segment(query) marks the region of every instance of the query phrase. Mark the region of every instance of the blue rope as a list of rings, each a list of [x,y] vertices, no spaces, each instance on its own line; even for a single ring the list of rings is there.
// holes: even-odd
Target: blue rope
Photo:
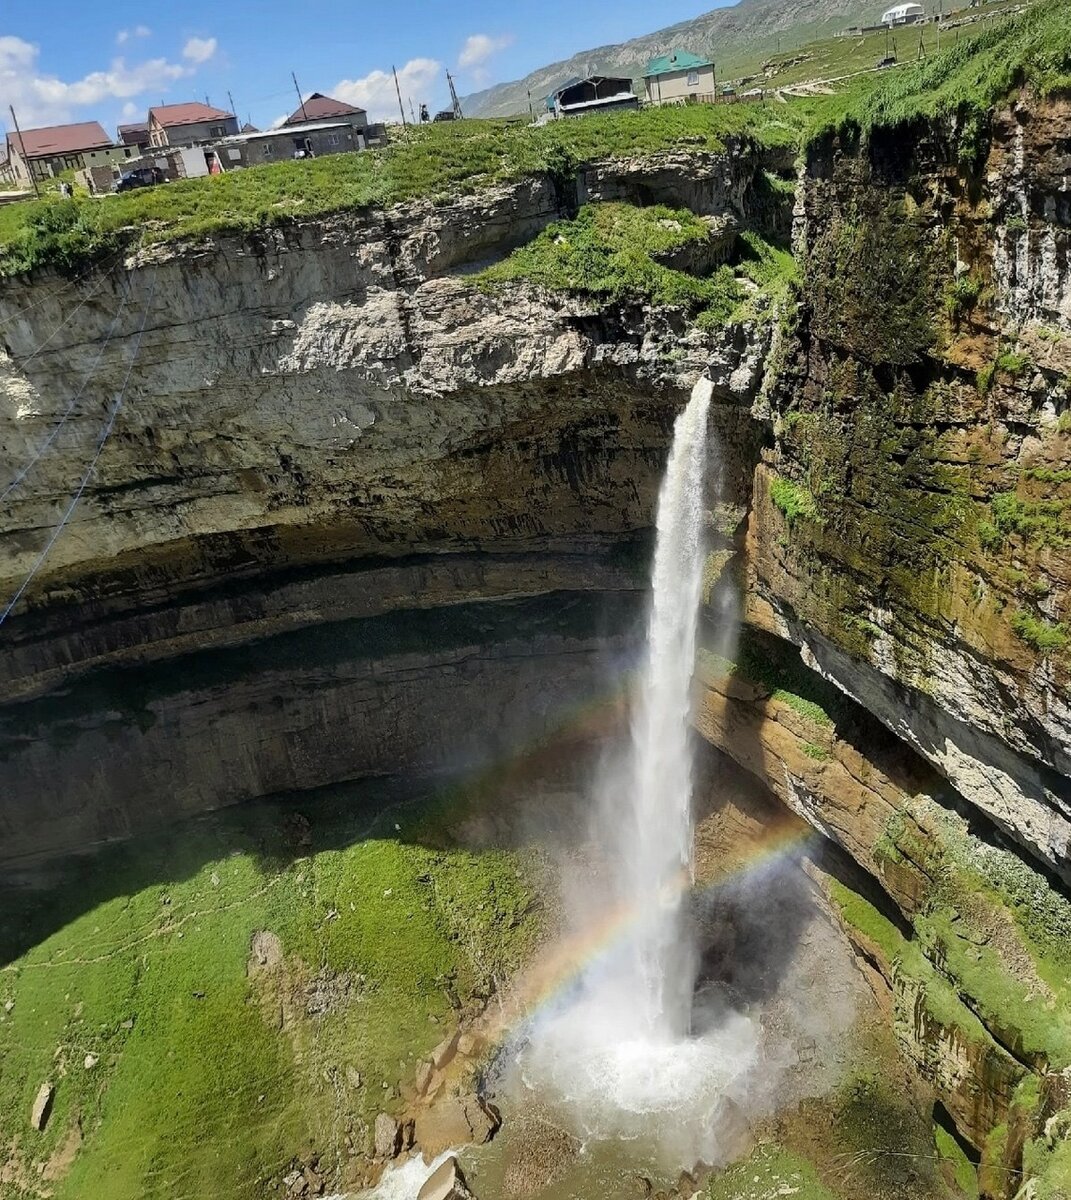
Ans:
[[[111,433],[138,355],[156,282],[155,267],[145,304],[141,326],[138,332],[133,353],[121,389],[112,406],[92,459],[61,520],[54,530],[45,547],[16,593],[0,615],[0,626],[4,623],[39,570],[73,514],[86,488],[106,443]]]
[[[127,302],[125,295],[117,311],[94,363],[49,436],[24,469],[19,472],[0,495],[0,504],[17,487],[32,469],[51,445],[71,415],[80,397],[99,366],[104,353]]]

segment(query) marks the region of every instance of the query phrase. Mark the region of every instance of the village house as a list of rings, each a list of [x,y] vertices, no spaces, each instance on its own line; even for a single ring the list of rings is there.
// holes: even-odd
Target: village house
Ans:
[[[366,111],[342,101],[337,100],[318,92],[314,92],[283,122],[283,126],[296,126],[312,122],[335,121],[344,121],[358,129],[368,125]]]
[[[385,138],[382,126],[356,125],[347,120],[335,120],[286,125],[271,130],[246,132],[218,141],[212,149],[223,171],[298,158],[323,156],[366,149],[370,145],[380,144]]]
[[[700,58],[687,52],[678,50],[652,59],[649,63],[643,78],[646,102],[653,105],[711,102],[715,99],[715,69],[712,61]]]
[[[584,115],[591,112],[639,108],[639,101],[633,92],[631,78],[592,75],[584,78],[575,77],[565,82],[547,97],[546,104],[549,113],[555,117],[566,117]]]
[[[148,114],[149,144],[153,147],[212,144],[222,138],[237,134],[239,130],[238,120],[233,114],[199,102],[187,102],[178,104],[156,106],[150,109]]]
[[[117,142],[123,145],[134,147],[142,151],[149,147],[150,142],[148,121],[122,124],[117,127]]]
[[[15,184],[29,188],[33,179],[40,181],[56,176],[65,170],[122,161],[136,154],[136,149],[114,145],[98,121],[23,130],[21,135],[9,131],[6,143],[10,177]]]

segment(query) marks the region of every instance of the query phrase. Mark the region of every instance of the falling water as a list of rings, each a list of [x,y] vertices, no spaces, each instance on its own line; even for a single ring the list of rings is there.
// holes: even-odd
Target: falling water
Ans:
[[[695,961],[681,922],[682,895],[691,875],[692,839],[691,685],[695,656],[696,632],[703,568],[703,520],[707,441],[706,433],[711,385],[703,378],[676,422],[673,443],[659,497],[645,663],[634,704],[629,770],[613,810],[603,814],[605,831],[618,843],[610,861],[617,874],[618,900],[636,906],[639,916],[623,983],[635,1000],[635,1027],[649,1036],[682,1037],[688,1030]]]
[[[537,1020],[518,1059],[525,1085],[541,1093],[556,1092],[586,1134],[654,1140],[660,1149],[680,1157],[715,1156],[719,1120],[736,1084],[742,1086],[759,1053],[756,1029],[745,1015],[724,1010],[697,1029],[692,1012],[697,957],[685,910],[692,865],[693,822],[692,805],[691,692],[704,556],[703,533],[710,382],[701,379],[675,425],[673,444],[660,493],[645,656],[633,700],[629,747],[615,767],[607,767],[597,787],[593,840],[600,866],[574,880],[565,897],[579,934],[603,912],[626,913],[624,936],[587,966],[564,1001]]]

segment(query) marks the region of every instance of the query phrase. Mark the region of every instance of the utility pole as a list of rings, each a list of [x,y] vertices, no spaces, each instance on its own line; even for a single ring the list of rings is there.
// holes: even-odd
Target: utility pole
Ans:
[[[455,119],[459,120],[463,119],[463,114],[460,103],[453,80],[448,70],[446,73],[452,102],[452,107]]]
[[[236,116],[236,107],[234,103],[233,98],[229,89],[226,94],[228,98],[230,109],[231,114]]]
[[[27,154],[13,106],[9,105],[9,109],[15,129],[21,154],[26,164],[28,173],[37,199],[40,199],[40,191],[32,163]]]
[[[298,97],[303,120],[308,121],[305,105],[298,83],[296,79],[296,75],[292,70],[292,80],[294,84],[295,90]]]
[[[411,96],[408,98],[409,102],[410,116],[414,127],[417,123],[417,120]]]
[[[534,123],[534,110],[530,88],[527,88],[527,93],[528,105],[530,114],[530,118]]]
[[[403,129],[407,128],[407,122],[401,96],[400,89],[396,68],[392,64],[392,71],[394,79]]]

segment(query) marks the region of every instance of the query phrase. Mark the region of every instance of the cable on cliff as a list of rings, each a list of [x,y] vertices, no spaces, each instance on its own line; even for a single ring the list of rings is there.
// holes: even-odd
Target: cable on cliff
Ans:
[[[13,597],[0,614],[0,627],[5,622],[28,587],[46,560],[48,555],[71,518],[85,490],[114,427],[140,348],[154,292],[157,272],[154,268],[133,352],[121,388],[112,405],[92,458],[62,518],[53,531],[43,550]]]
[[[1,504],[7,497],[25,478],[51,445],[72,414],[79,399],[98,368],[127,302],[128,297],[124,295],[94,362],[60,418],[45,441],[39,448],[25,467],[17,473],[0,495]]]

